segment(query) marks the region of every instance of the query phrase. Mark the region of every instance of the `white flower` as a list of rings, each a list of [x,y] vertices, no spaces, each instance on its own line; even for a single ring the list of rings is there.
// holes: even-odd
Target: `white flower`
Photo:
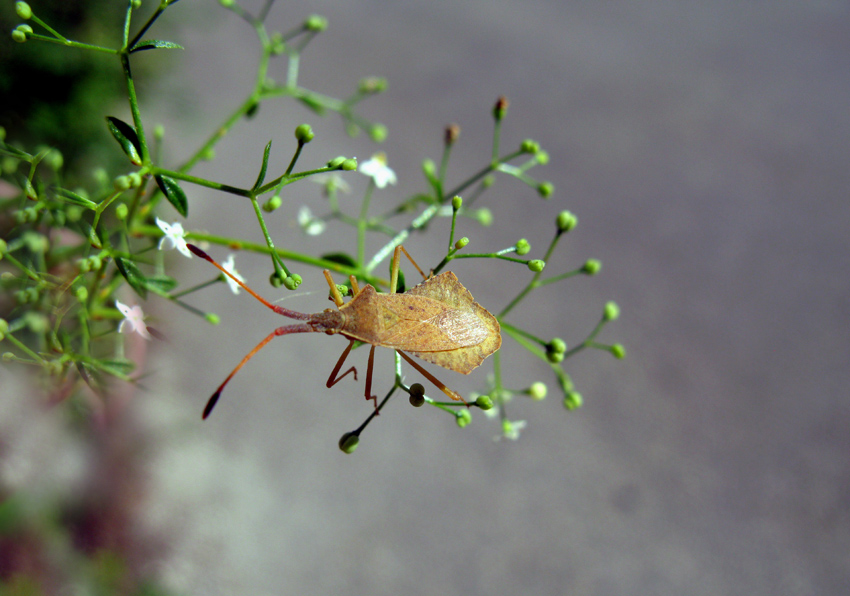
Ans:
[[[502,425],[503,435],[495,437],[495,441],[503,438],[515,441],[519,438],[521,431],[525,428],[527,424],[525,420],[513,421],[505,420]]]
[[[119,326],[119,332],[124,334],[127,330],[136,332],[146,339],[150,339],[150,335],[144,322],[144,314],[140,306],[136,305],[132,308],[116,300],[115,304],[118,309],[125,317],[121,322]]]
[[[310,209],[306,206],[302,206],[299,211],[298,216],[298,224],[306,234],[313,236],[323,233],[326,227],[326,223],[323,221],[314,217]]]
[[[232,252],[222,264],[222,267],[240,281],[245,282],[244,278],[235,270],[235,258]],[[240,285],[229,276],[225,275],[225,280],[233,293],[233,294],[238,295],[241,289]]]
[[[363,163],[358,169],[359,172],[372,178],[374,183],[377,188],[385,188],[388,183],[395,185],[397,181],[395,172],[387,166],[387,159],[384,153],[380,152],[373,155],[371,159]]]
[[[320,184],[324,187],[324,193],[326,196],[332,192],[339,191],[345,193],[351,193],[351,186],[346,182],[338,172],[332,172],[328,174],[318,174],[314,176],[310,176],[309,180],[315,183]]]
[[[163,231],[164,235],[160,240],[158,247],[161,250],[170,250],[176,247],[186,258],[191,258],[192,254],[189,250],[184,238],[185,232],[180,222],[169,224],[157,217],[156,222],[159,228]]]

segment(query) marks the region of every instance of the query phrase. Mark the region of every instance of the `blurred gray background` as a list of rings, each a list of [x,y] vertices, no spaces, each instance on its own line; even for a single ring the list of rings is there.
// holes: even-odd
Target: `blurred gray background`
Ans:
[[[139,394],[140,408],[159,439],[150,448],[149,526],[171,538],[161,570],[172,587],[188,594],[508,594],[545,595],[850,594],[850,406],[848,402],[848,225],[850,221],[850,5],[845,2],[685,1],[565,2],[553,0],[388,3],[368,0],[341,2],[297,0],[274,6],[268,28],[286,31],[313,12],[328,16],[330,27],[301,58],[301,84],[332,96],[347,97],[363,75],[387,76],[390,90],[361,104],[364,114],[390,128],[384,149],[401,182],[374,196],[375,212],[424,187],[419,162],[440,157],[443,125],[461,124],[448,179],[457,183],[489,159],[492,102],[503,93],[511,102],[502,137],[505,151],[527,137],[539,141],[552,160],[533,174],[553,182],[557,191],[548,203],[506,176],[481,203],[495,214],[490,229],[465,220],[459,229],[481,250],[500,249],[526,236],[541,257],[560,209],[570,209],[580,218],[546,271],[567,271],[592,256],[603,261],[602,273],[538,291],[512,320],[536,333],[579,342],[594,324],[606,300],[617,300],[623,315],[600,339],[623,342],[629,355],[621,362],[602,352],[584,352],[566,364],[586,404],[575,412],[564,411],[551,373],[506,338],[503,357],[507,385],[520,388],[540,379],[550,386],[547,401],[512,403],[511,416],[529,421],[518,442],[492,441],[499,428],[479,412],[463,431],[438,411],[392,400],[349,457],[338,450],[337,439],[369,414],[360,383],[345,381],[328,391],[323,383],[346,342],[322,335],[279,338],[236,377],[210,420],[201,424],[200,411],[212,390],[250,347],[283,321],[243,294],[234,298],[222,284],[189,299],[223,317],[214,328],[170,305],[149,305],[172,339],[149,362],[151,392]],[[210,2],[208,15],[186,2],[173,8],[172,22],[186,16],[185,29],[171,36],[186,47],[171,78],[148,89],[148,120],[166,123],[169,158],[180,162],[249,91],[258,50],[251,29]],[[340,153],[365,160],[377,149],[366,137],[347,138],[335,116],[321,118],[283,99],[263,104],[255,119],[240,126],[197,173],[245,187],[254,180],[265,143],[274,138],[271,171],[283,171],[292,153],[294,126],[308,121],[317,133],[298,166],[315,166]],[[267,219],[277,244],[322,252],[353,246],[350,229],[333,225],[319,238],[304,238],[293,222],[300,205],[324,211],[319,186],[303,182],[284,195],[284,207]],[[260,241],[258,226],[247,202],[190,187],[190,227]],[[481,304],[495,311],[505,304],[527,278],[521,269],[466,261],[452,267]],[[295,266],[313,295],[286,296],[288,308],[310,312],[327,307],[321,271]],[[441,255],[447,222],[405,244],[420,263],[432,266]],[[268,298],[283,295],[267,286],[268,260],[245,253],[236,255],[240,272]],[[186,284],[213,276],[207,264],[171,256]],[[480,388],[491,364],[469,377],[443,372],[441,379],[465,392]],[[344,209],[358,210],[366,178],[352,172]],[[379,393],[391,379],[391,356],[384,350],[376,366]],[[274,63],[270,76],[283,80],[284,63]],[[357,351],[352,363],[365,367],[365,352]]]

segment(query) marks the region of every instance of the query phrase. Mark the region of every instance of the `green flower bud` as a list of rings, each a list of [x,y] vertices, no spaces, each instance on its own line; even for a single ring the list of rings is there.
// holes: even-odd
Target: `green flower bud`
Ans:
[[[567,344],[561,338],[555,337],[546,345],[547,351],[551,351],[557,353],[564,353],[567,348]]]
[[[142,183],[142,176],[138,172],[134,172],[128,175],[131,185],[132,188],[138,188]]]
[[[380,123],[376,123],[371,126],[369,130],[369,135],[371,140],[375,143],[381,143],[385,141],[388,134],[388,130],[386,126]]]
[[[80,220],[82,216],[83,208],[75,205],[71,205],[66,208],[65,211],[68,222],[76,222]]]
[[[486,208],[480,208],[476,213],[476,218],[480,224],[485,227],[488,227],[492,224],[493,220],[492,212]]]
[[[232,7],[234,4],[234,0],[219,0],[219,4],[223,7],[228,8]]]
[[[548,199],[554,191],[554,186],[551,182],[545,181],[539,183],[537,187],[537,191],[540,196],[544,198]]]
[[[129,176],[124,175],[116,177],[113,181],[113,188],[118,191],[125,191],[131,188],[131,182]]]
[[[214,148],[206,148],[202,153],[200,158],[204,161],[212,161],[216,158],[216,153]]]
[[[132,8],[135,10],[139,9],[141,6],[141,0],[132,0]]]
[[[530,245],[528,241],[524,238],[517,241],[515,250],[517,255],[522,256],[530,252]]]
[[[495,177],[492,175],[488,175],[482,180],[481,185],[483,189],[487,189],[493,185],[495,181]]]
[[[550,363],[557,364],[564,360],[564,352],[547,351],[546,356],[547,359]]]
[[[43,333],[49,330],[50,326],[49,322],[46,316],[40,313],[33,311],[24,312],[23,318],[26,325],[33,333]]]
[[[302,279],[300,275],[296,274],[292,274],[284,279],[283,282],[284,287],[289,290],[295,290],[302,283]]]
[[[568,410],[573,410],[578,408],[582,406],[583,400],[581,394],[575,391],[567,391],[563,403],[564,407]]]
[[[316,32],[320,32],[324,31],[327,27],[328,23],[326,17],[319,15],[313,14],[308,17],[304,24],[305,29]]]
[[[564,233],[569,231],[576,227],[577,223],[577,217],[569,211],[566,210],[559,213],[556,220],[557,229],[559,233]]]
[[[540,149],[539,143],[531,139],[527,139],[521,142],[520,149],[525,153],[532,154],[536,154]]]
[[[75,296],[77,300],[81,303],[85,303],[88,298],[88,289],[84,286],[79,286],[75,292]]]
[[[538,382],[531,383],[531,385],[526,392],[533,400],[538,401],[545,399],[547,392],[547,386],[542,382]]]
[[[410,386],[410,394],[409,401],[412,406],[417,407],[421,407],[425,402],[425,398],[424,396],[425,390],[423,385],[419,383],[415,383]]]
[[[280,195],[274,195],[262,206],[263,210],[270,213],[277,209],[281,206],[282,202]]]
[[[476,406],[480,408],[481,410],[485,411],[489,410],[493,408],[493,403],[491,398],[487,395],[480,395],[475,401]]]
[[[284,41],[283,36],[280,32],[276,31],[270,36],[271,53],[274,55],[280,55],[284,53],[286,49],[286,45]]]
[[[462,197],[458,195],[457,195],[452,198],[452,206],[454,210],[458,210],[461,208],[463,201]]]
[[[56,149],[52,149],[45,157],[44,161],[51,169],[55,171],[59,171],[63,167],[64,163],[64,158],[61,152]]]
[[[590,276],[595,275],[600,271],[601,267],[601,262],[595,259],[588,259],[584,264],[581,269],[582,273]]]
[[[269,281],[271,285],[275,288],[279,288],[284,283],[284,279],[282,275],[276,271],[270,275]]]
[[[444,142],[447,146],[451,146],[458,140],[461,130],[459,124],[453,123],[446,126],[444,134]]]
[[[340,168],[344,171],[353,171],[357,170],[357,162],[356,158],[351,158],[343,161]]]
[[[626,354],[626,350],[622,344],[617,343],[610,346],[609,350],[612,355],[617,359],[621,359],[625,358]]]
[[[165,131],[163,124],[155,124],[153,131],[154,138],[160,142],[164,137]]]
[[[509,102],[506,97],[500,96],[494,106],[493,111],[493,116],[496,121],[501,121],[505,117],[509,104]]]
[[[32,16],[32,9],[26,2],[20,1],[15,3],[16,13],[18,17],[24,20],[29,20]]]
[[[14,353],[10,352],[4,352],[2,356],[3,361],[7,362],[11,362],[15,360],[15,356]]]
[[[0,341],[4,340],[5,335],[8,331],[9,326],[7,321],[4,319],[0,319]]]
[[[463,409],[456,412],[456,422],[459,428],[463,428],[467,426],[471,422],[472,416],[468,409]]]
[[[32,34],[32,28],[27,25],[20,25],[12,31],[12,40],[18,43],[23,43],[27,41],[27,33]]]
[[[346,158],[343,156],[339,156],[327,162],[327,167],[334,169],[339,169],[342,165]]]
[[[217,325],[219,324],[221,319],[220,318],[217,314],[213,313],[206,313],[204,316],[205,320],[212,325]]]
[[[468,245],[469,241],[470,240],[466,237],[462,237],[462,238],[458,240],[455,244],[455,249],[459,250],[463,248]]]
[[[123,203],[119,203],[115,209],[115,213],[117,218],[122,221],[126,219],[128,215],[129,209],[127,205]]]
[[[22,239],[24,243],[31,252],[36,253],[43,253],[47,251],[49,247],[49,240],[45,235],[34,232],[27,232],[23,234]]]
[[[358,88],[359,92],[363,94],[371,94],[380,93],[386,90],[388,85],[386,77],[365,77],[359,81]]]
[[[348,432],[343,434],[338,443],[340,450],[347,454],[353,453],[356,449],[359,443],[359,437],[357,433],[352,432]]]
[[[547,151],[540,150],[535,154],[535,158],[539,165],[544,165],[548,164],[550,157]]]
[[[533,272],[538,273],[544,270],[545,264],[544,260],[535,259],[528,262],[528,268]]]
[[[430,181],[436,178],[436,166],[432,159],[427,158],[423,159],[421,167],[424,174]]]
[[[295,130],[295,137],[300,144],[305,144],[310,142],[315,136],[313,131],[310,125],[305,123],[298,126]]]
[[[619,318],[620,311],[617,303],[613,301],[610,301],[605,304],[604,310],[603,317],[606,321],[613,321]]]

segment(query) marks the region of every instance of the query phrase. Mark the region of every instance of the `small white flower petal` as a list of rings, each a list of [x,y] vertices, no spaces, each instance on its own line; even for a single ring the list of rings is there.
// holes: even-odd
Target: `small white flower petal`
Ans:
[[[298,224],[306,234],[313,236],[323,233],[326,227],[326,223],[323,221],[314,217],[308,206],[302,206],[299,211],[298,216]]]
[[[229,254],[226,260],[222,264],[223,268],[241,281],[245,281],[243,277],[235,270],[235,257],[233,254]],[[238,295],[241,289],[241,286],[228,276],[225,276],[225,280],[233,294]]]
[[[156,222],[159,228],[163,231],[164,235],[160,240],[158,246],[159,250],[170,250],[176,247],[179,252],[188,258],[192,258],[192,253],[188,248],[184,238],[185,232],[181,223],[176,221],[174,224],[169,224],[157,217]]]
[[[150,339],[150,335],[144,322],[144,314],[140,306],[136,305],[130,307],[116,300],[115,305],[125,318],[119,323],[119,333],[125,333],[127,330],[136,332],[146,339]]]
[[[377,188],[383,189],[389,184],[397,184],[397,178],[395,172],[386,165],[386,157],[384,153],[379,153],[372,156],[372,158],[360,165],[358,171],[363,174],[372,178],[374,183]]]

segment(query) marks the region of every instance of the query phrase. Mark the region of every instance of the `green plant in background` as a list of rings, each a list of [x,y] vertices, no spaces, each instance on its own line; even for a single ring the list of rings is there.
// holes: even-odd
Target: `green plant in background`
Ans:
[[[122,332],[157,337],[159,333],[145,324],[141,304],[123,304],[117,295],[126,284],[139,300],[168,299],[215,324],[217,315],[200,312],[185,301],[187,296],[216,281],[233,281],[222,275],[203,285],[180,290],[178,280],[168,274],[163,250],[176,247],[189,258],[186,241],[265,255],[270,261],[272,286],[294,290],[302,281],[295,268],[303,265],[331,270],[386,291],[390,281],[375,272],[410,235],[430,233],[429,223],[436,218],[452,218],[445,256],[430,269],[435,275],[456,259],[498,259],[507,267],[527,269],[529,280],[505,308],[495,312],[503,331],[531,354],[549,363],[568,410],[579,406],[582,399],[562,365],[564,359],[586,348],[604,349],[621,359],[623,346],[598,343],[596,338],[606,323],[618,317],[616,304],[607,303],[597,324],[583,341],[569,349],[561,338],[545,338],[511,324],[510,315],[532,291],[577,275],[596,275],[601,265],[592,259],[572,271],[546,275],[545,268],[561,238],[577,225],[577,218],[566,210],[552,216],[553,238],[540,258],[529,258],[532,248],[524,238],[498,251],[473,252],[480,239],[455,238],[456,218],[467,217],[489,226],[493,215],[480,204],[502,174],[517,178],[545,200],[554,192],[551,184],[531,177],[531,169],[548,162],[548,154],[532,139],[505,153],[500,146],[500,135],[509,102],[500,97],[493,110],[494,131],[492,151],[481,167],[452,189],[445,186],[447,168],[460,128],[447,126],[440,162],[423,161],[426,190],[403,200],[385,213],[376,214],[369,208],[373,194],[396,182],[383,153],[358,166],[371,179],[356,214],[341,210],[337,193],[346,186],[343,175],[359,169],[355,159],[330,155],[321,168],[297,169],[302,150],[315,136],[309,124],[296,127],[293,156],[284,172],[269,172],[270,140],[263,151],[254,185],[244,188],[190,174],[199,161],[213,158],[215,147],[238,122],[255,113],[261,103],[280,96],[295,99],[319,114],[338,112],[350,135],[365,131],[375,143],[385,139],[386,127],[362,118],[355,109],[360,101],[387,88],[381,78],[365,78],[350,97],[342,101],[303,87],[298,83],[299,59],[306,46],[328,25],[324,18],[313,15],[287,33],[268,32],[264,22],[272,1],[254,16],[231,0],[219,2],[253,27],[262,48],[253,89],[186,162],[172,167],[161,159],[164,130],[155,126],[151,135],[137,96],[132,61],[139,51],[180,49],[177,43],[146,37],[149,30],[176,1],[162,1],[136,32],[134,24],[141,1],[128,2],[119,45],[109,47],[70,40],[46,24],[24,1],[16,4],[18,16],[25,21],[11,32],[15,42],[44,42],[97,53],[120,63],[132,118],[130,123],[108,115],[105,124],[126,158],[129,171],[111,178],[99,170],[92,185],[68,188],[63,177],[63,155],[51,148],[32,153],[3,137],[0,149],[3,155],[2,241],[0,245],[4,299],[0,336],[7,345],[4,362],[34,366],[71,396],[82,382],[99,392],[108,391],[103,381],[110,376],[134,384],[139,378],[134,362],[125,356]],[[395,379],[372,414],[359,428],[344,435],[339,447],[352,452],[365,426],[394,393],[401,389],[414,405],[430,404],[453,415],[460,427],[469,424],[472,407],[498,414],[504,437],[516,439],[523,423],[508,417],[508,401],[519,394],[541,401],[548,391],[541,381],[519,391],[505,386],[498,351],[493,358],[494,372],[483,391],[466,404],[438,401],[425,395],[421,385],[404,383],[401,359],[397,355]],[[330,211],[316,216],[303,207],[297,217],[306,234],[321,234],[327,221],[335,219],[353,228],[353,248],[315,256],[275,242],[266,218],[281,206],[288,186],[308,178],[322,180]],[[247,198],[266,242],[259,244],[221,234],[202,232],[191,227],[186,189],[196,185]],[[286,82],[276,83],[267,76],[270,61],[278,56],[287,60]],[[384,245],[374,254],[366,254],[367,236],[384,237]],[[224,266],[234,272],[232,258]]]
[[[140,501],[129,488],[143,483],[141,467],[125,437],[140,436],[116,395],[140,384],[139,347],[147,341],[124,342],[131,333],[155,342],[160,332],[146,324],[143,306],[148,300],[168,300],[215,325],[218,316],[198,310],[186,301],[194,292],[223,281],[236,293],[240,290],[233,254],[221,264],[233,277],[219,275],[203,284],[183,289],[170,273],[165,253],[172,248],[191,259],[188,242],[259,255],[269,260],[271,286],[294,290],[302,283],[297,267],[318,267],[386,292],[392,283],[378,269],[409,236],[427,234],[446,249],[443,257],[425,270],[437,275],[457,259],[496,259],[513,278],[525,274],[527,280],[502,310],[492,309],[504,334],[550,366],[567,410],[581,406],[581,398],[563,367],[563,360],[589,347],[623,358],[623,346],[596,341],[604,326],[618,317],[618,307],[610,301],[584,340],[569,348],[562,339],[544,337],[515,325],[510,317],[533,291],[578,275],[595,276],[601,265],[593,258],[571,271],[550,274],[546,267],[563,237],[577,226],[577,217],[568,211],[554,212],[545,224],[553,234],[543,254],[535,254],[525,238],[495,251],[480,250],[487,236],[456,238],[457,218],[467,218],[484,228],[493,224],[492,212],[483,204],[504,174],[518,179],[544,200],[553,194],[552,184],[532,177],[531,170],[548,162],[549,155],[530,139],[505,152],[499,141],[509,102],[501,97],[493,108],[494,131],[491,154],[462,183],[447,188],[446,174],[461,128],[446,126],[441,159],[422,161],[426,189],[377,214],[371,207],[373,195],[397,183],[382,152],[363,162],[328,152],[324,166],[303,169],[298,166],[305,145],[317,139],[308,123],[295,128],[293,154],[284,172],[270,172],[271,141],[260,151],[255,182],[247,189],[191,174],[195,164],[214,158],[216,147],[238,123],[255,114],[263,102],[282,97],[300,102],[318,114],[337,113],[349,135],[365,132],[377,144],[388,134],[384,126],[361,117],[358,102],[387,89],[385,79],[366,77],[346,100],[336,99],[299,85],[299,59],[306,46],[328,26],[324,17],[312,16],[285,33],[269,32],[264,22],[274,0],[268,0],[257,16],[230,0],[219,3],[252,27],[262,47],[252,90],[185,162],[174,165],[162,159],[166,131],[145,121],[135,82],[145,73],[133,63],[139,51],[180,50],[177,43],[148,37],[148,32],[178,0],[161,0],[139,26],[141,0],[129,0],[115,30],[116,43],[74,41],[62,34],[60,25],[45,22],[31,6],[21,1],[14,5],[22,22],[10,35],[26,55],[36,41],[43,62],[45,49],[60,57],[65,49],[88,56],[86,70],[97,69],[96,84],[74,94],[88,107],[68,130],[89,130],[85,121],[99,121],[106,143],[79,132],[79,148],[56,139],[65,150],[43,147],[32,150],[20,125],[0,129],[0,337],[4,366],[29,367],[56,403],[65,399],[74,420],[90,429],[85,439],[97,446],[89,474],[105,479],[80,496],[59,495],[54,503],[30,500],[28,487],[7,486],[0,476],[0,561],[29,561],[22,568],[0,566],[0,592],[40,594],[71,580],[98,593],[164,594],[142,569],[159,549],[157,539],[127,537]],[[549,389],[543,381],[518,390],[505,383],[499,351],[492,355],[493,375],[479,374],[482,390],[463,401],[441,401],[428,396],[422,383],[406,384],[402,358],[396,354],[394,379],[364,422],[339,440],[340,449],[349,454],[357,447],[361,433],[392,396],[406,395],[413,406],[429,405],[450,415],[461,428],[470,424],[475,407],[500,421],[500,437],[515,440],[526,423],[512,416],[516,395],[543,401]],[[319,235],[332,219],[352,228],[351,246],[316,255],[303,251],[287,236],[285,245],[266,220],[281,207],[289,186],[308,178],[322,183],[328,212],[316,215],[303,206],[296,215],[304,235]],[[193,228],[186,193],[194,184],[247,199],[265,241],[260,243]],[[111,95],[98,91],[113,71],[129,105],[131,118],[125,121],[103,112]],[[358,208],[351,213],[340,206],[339,193],[348,191],[347,177],[358,171],[370,178]],[[50,108],[34,100],[32,121],[61,122],[69,119],[67,108]],[[286,60],[286,80],[279,84],[267,76],[272,59]],[[68,569],[62,570],[46,554],[62,544]],[[446,238],[429,225],[439,217],[450,222]],[[93,159],[101,161],[85,178],[79,168]],[[367,239],[383,239],[375,254],[367,254]],[[123,158],[122,172],[113,166],[115,155]],[[349,295],[351,283],[335,288]],[[396,291],[404,292],[403,270]],[[75,164],[62,156],[74,151]]]

